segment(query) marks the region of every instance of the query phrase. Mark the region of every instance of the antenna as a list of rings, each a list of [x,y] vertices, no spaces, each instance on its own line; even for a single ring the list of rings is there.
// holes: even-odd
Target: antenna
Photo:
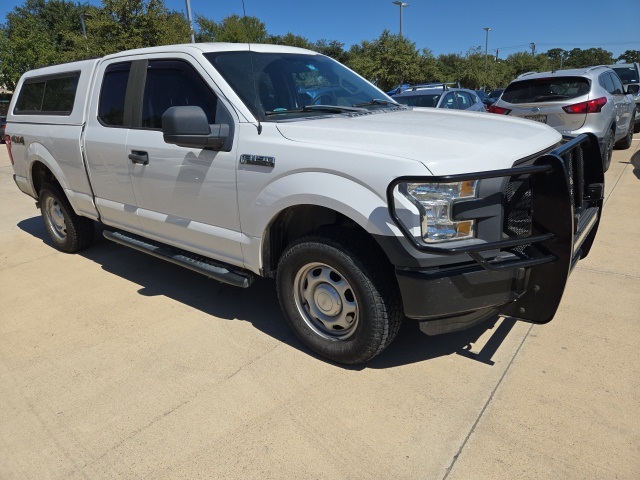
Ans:
[[[250,59],[251,65],[251,70],[254,90],[255,100],[255,104],[258,108],[258,89],[255,76],[255,72],[250,40],[249,32],[245,21],[244,27],[246,31],[247,37],[247,44],[249,52]],[[258,123],[257,128],[258,135],[262,134],[262,127],[261,122],[259,118],[257,118]],[[243,17],[245,20],[247,16],[246,13],[245,0],[242,0],[243,13]],[[259,107],[257,110],[259,111]]]

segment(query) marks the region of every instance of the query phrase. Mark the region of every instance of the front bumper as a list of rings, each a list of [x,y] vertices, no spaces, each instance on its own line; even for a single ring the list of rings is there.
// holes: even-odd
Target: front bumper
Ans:
[[[457,246],[456,242],[435,246],[425,244],[412,235],[395,212],[394,190],[401,182],[417,182],[425,180],[405,177],[396,179],[388,188],[387,194],[391,216],[415,251],[447,257],[458,256],[461,263],[440,268],[418,269],[396,267],[396,276],[401,291],[406,317],[422,320],[450,319],[454,324],[460,316],[467,318],[469,326],[489,312],[510,316],[537,323],[548,323],[557,311],[569,274],[578,261],[588,254],[597,232],[604,196],[604,176],[597,138],[592,135],[582,135],[522,165],[504,170],[429,178],[429,182],[452,182],[503,178],[500,238]],[[454,210],[455,220],[473,218],[476,211],[479,219],[487,210],[485,197],[465,201],[466,206]]]

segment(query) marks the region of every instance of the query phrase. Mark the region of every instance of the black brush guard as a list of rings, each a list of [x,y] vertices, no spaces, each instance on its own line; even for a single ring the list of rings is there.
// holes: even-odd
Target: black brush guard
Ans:
[[[525,165],[501,170],[434,177],[401,177],[394,180],[386,190],[391,218],[415,249],[421,252],[442,255],[467,255],[483,268],[490,271],[517,270],[515,290],[518,299],[502,307],[500,313],[536,323],[547,323],[553,318],[561,300],[569,274],[579,260],[587,256],[596,235],[602,208],[604,193],[604,173],[597,138],[589,133],[568,141],[549,153],[540,155]],[[497,241],[460,246],[450,245],[428,245],[415,238],[396,214],[393,190],[401,183],[444,183],[487,179],[502,177],[525,184],[528,190],[526,208],[529,213],[527,235],[507,237]],[[501,258],[500,252],[508,252],[507,259]],[[504,201],[503,208],[508,208]]]

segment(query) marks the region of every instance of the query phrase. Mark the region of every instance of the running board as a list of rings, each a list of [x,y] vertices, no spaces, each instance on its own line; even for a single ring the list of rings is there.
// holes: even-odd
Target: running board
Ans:
[[[177,248],[172,247],[158,243],[133,235],[118,231],[112,231],[104,230],[103,234],[105,238],[116,243],[129,247],[186,268],[218,281],[239,287],[246,288],[252,284],[254,277],[252,273],[231,267]]]

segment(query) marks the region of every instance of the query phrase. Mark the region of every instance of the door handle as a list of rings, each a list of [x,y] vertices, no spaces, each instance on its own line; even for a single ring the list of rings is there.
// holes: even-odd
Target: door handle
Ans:
[[[147,165],[149,162],[148,153],[144,151],[140,151],[132,150],[132,151],[128,156],[129,159],[134,163],[138,164]]]

